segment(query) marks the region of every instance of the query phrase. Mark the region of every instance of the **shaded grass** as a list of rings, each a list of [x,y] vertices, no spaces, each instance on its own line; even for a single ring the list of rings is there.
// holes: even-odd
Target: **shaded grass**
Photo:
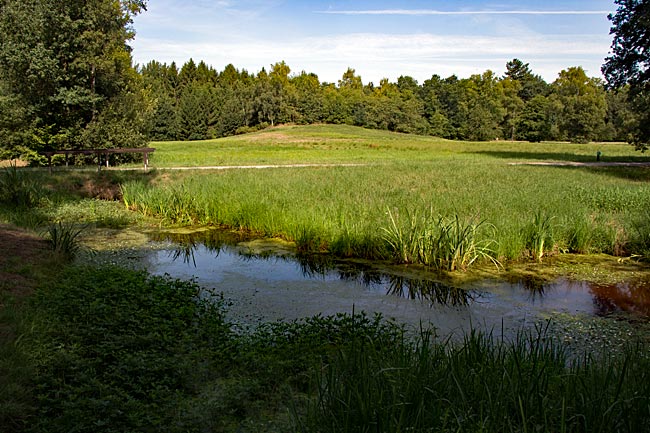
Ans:
[[[224,304],[198,301],[200,289],[196,284],[112,268],[70,268],[55,285],[39,290],[36,305],[40,313],[34,322],[35,333],[28,336],[38,392],[37,414],[28,420],[28,431],[48,432],[199,431],[269,431],[342,432],[445,431],[642,432],[650,419],[650,360],[646,345],[633,346],[616,355],[571,355],[543,329],[521,333],[512,341],[502,341],[488,334],[473,331],[460,342],[440,341],[432,331],[424,329],[415,337],[396,324],[357,313],[312,318],[288,323],[267,323],[247,334],[235,334],[223,320]]]
[[[497,341],[493,336],[479,333],[469,333],[461,344],[439,343],[426,330],[416,341],[403,341],[389,346],[378,340],[360,339],[340,350],[335,360],[323,366],[317,377],[317,397],[310,406],[301,431],[337,432],[342,431],[385,432],[389,431],[554,432],[579,432],[644,431],[650,418],[648,371],[650,360],[643,347],[629,347],[623,356],[570,360],[560,346],[539,329],[536,333],[522,333],[511,343]]]

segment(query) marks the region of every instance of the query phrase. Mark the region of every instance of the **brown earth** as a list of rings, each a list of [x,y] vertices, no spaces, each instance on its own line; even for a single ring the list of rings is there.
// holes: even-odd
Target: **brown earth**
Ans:
[[[0,224],[0,295],[8,294],[15,298],[21,299],[31,294],[36,284],[36,278],[33,265],[46,265],[48,261],[52,260],[51,251],[46,241],[25,230],[5,224]],[[0,308],[3,308],[2,297],[0,297]]]

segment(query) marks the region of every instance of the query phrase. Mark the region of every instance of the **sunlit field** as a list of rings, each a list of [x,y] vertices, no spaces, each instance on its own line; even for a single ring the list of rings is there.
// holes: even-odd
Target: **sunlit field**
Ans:
[[[490,257],[499,260],[535,258],[562,252],[601,252],[620,255],[646,255],[649,241],[650,167],[522,165],[526,162],[595,162],[598,151],[603,162],[645,162],[649,158],[623,143],[593,144],[504,142],[473,143],[375,131],[345,126],[286,126],[248,135],[202,142],[172,142],[151,144],[157,149],[150,162],[158,169],[148,180],[123,184],[124,200],[129,207],[148,215],[160,217],[170,224],[212,224],[252,230],[264,236],[279,236],[296,242],[300,249],[332,252],[337,255],[375,258],[392,256],[401,261],[422,261],[416,253],[403,258],[395,241],[407,249],[424,248],[410,243],[442,229],[440,224],[454,220],[463,228],[472,228],[473,244],[491,252]],[[324,166],[187,171],[166,171],[164,167],[281,165],[320,164]]]

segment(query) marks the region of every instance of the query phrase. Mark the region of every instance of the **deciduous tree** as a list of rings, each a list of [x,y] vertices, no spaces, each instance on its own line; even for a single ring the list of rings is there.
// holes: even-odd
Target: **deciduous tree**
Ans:
[[[608,16],[613,25],[610,32],[614,35],[611,54],[606,59],[602,71],[609,85],[615,88],[620,88],[629,83],[630,88],[629,98],[637,114],[637,121],[631,132],[630,140],[639,150],[647,150],[650,145],[650,0],[614,0],[618,7],[616,14]]]

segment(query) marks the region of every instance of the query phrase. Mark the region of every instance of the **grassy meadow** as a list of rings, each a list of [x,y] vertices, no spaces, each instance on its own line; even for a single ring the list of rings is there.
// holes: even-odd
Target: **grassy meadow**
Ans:
[[[144,271],[93,262],[81,239],[94,228],[110,229],[113,234],[130,227],[201,224],[225,225],[294,240],[300,250],[412,262],[449,270],[466,268],[478,261],[537,260],[566,251],[646,255],[649,242],[648,167],[560,167],[508,165],[520,161],[590,161],[598,148],[607,160],[645,161],[626,144],[581,145],[557,143],[462,143],[340,126],[279,127],[251,135],[197,143],[155,143],[154,171],[93,171],[9,169],[0,172],[0,355],[0,431],[5,432],[407,432],[641,432],[650,424],[650,355],[646,327],[638,322],[625,324],[640,333],[614,350],[575,353],[552,325],[523,331],[511,342],[489,333],[471,332],[459,343],[438,337],[433,329],[421,329],[418,336],[395,323],[360,313],[263,324],[244,333],[225,319],[228,306],[215,289],[208,303],[205,290],[193,282],[153,276]],[[174,171],[163,167],[219,165],[302,164],[360,164],[291,168]],[[122,249],[117,242],[104,248]]]
[[[607,143],[591,144],[502,142],[461,142],[342,126],[316,126],[285,126],[247,135],[202,142],[151,143],[157,149],[150,161],[157,170],[148,178],[122,184],[123,198],[128,207],[172,225],[211,224],[251,230],[265,236],[279,236],[295,242],[301,251],[327,251],[336,255],[375,258],[392,257],[398,261],[427,263],[424,257],[443,244],[450,250],[468,249],[441,233],[449,229],[450,221],[458,221],[456,236],[475,248],[476,260],[488,253],[495,260],[541,259],[547,255],[565,252],[647,256],[650,248],[650,167],[630,167],[525,165],[521,162],[595,162],[597,150],[607,162],[645,162],[650,160],[626,144]],[[359,164],[352,166],[180,171],[163,170],[167,167],[278,165],[295,164]],[[452,268],[447,262],[440,267]]]

